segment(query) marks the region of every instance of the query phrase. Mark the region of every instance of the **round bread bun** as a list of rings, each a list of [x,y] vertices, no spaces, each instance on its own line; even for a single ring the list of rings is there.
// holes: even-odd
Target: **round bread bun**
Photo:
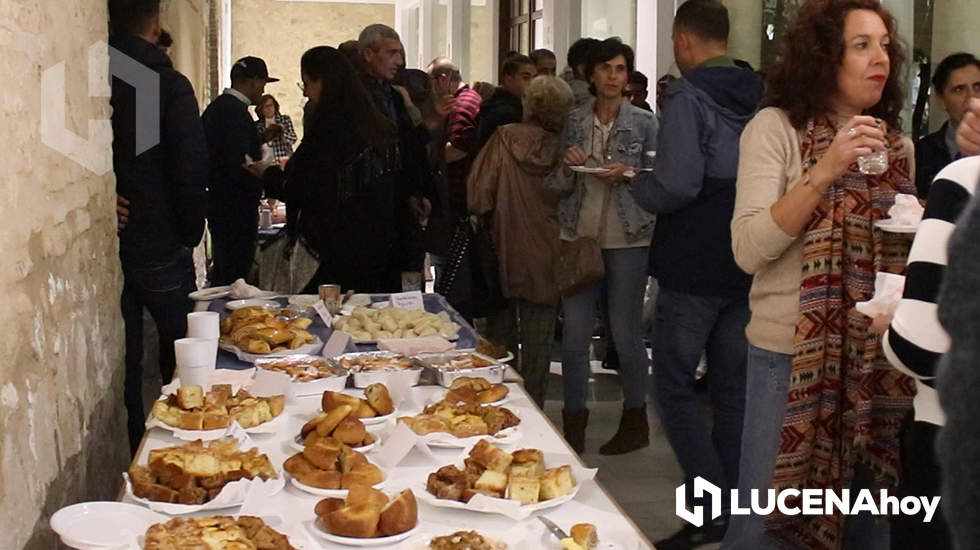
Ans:
[[[360,402],[359,398],[344,393],[327,390],[323,394],[321,400],[321,409],[326,412],[330,412],[331,410],[343,405],[350,405],[352,411],[357,409]]]
[[[345,499],[329,497],[323,499],[316,504],[315,509],[315,513],[319,518],[326,515],[345,506]]]
[[[376,536],[380,514],[379,510],[369,505],[346,506],[327,514],[323,519],[324,525],[330,533],[339,536],[355,538],[372,538]]]
[[[379,530],[382,536],[391,536],[403,533],[415,527],[418,521],[418,512],[417,503],[413,492],[409,489],[405,489],[382,509],[379,522]]]
[[[392,413],[394,409],[393,401],[387,388],[384,384],[379,383],[375,383],[364,388],[366,399],[371,408],[376,411],[379,415],[386,415]]]
[[[339,451],[331,449],[321,445],[312,445],[305,447],[302,453],[306,460],[316,467],[322,470],[337,470],[336,466],[340,453]]]
[[[309,434],[315,430],[318,424],[327,418],[327,414],[322,412],[318,412],[316,416],[312,419],[305,423],[301,429],[300,435],[305,438]]]
[[[286,460],[283,464],[283,469],[292,476],[297,477],[302,473],[316,470],[316,467],[305,457],[303,453],[297,453]]]
[[[506,397],[510,390],[503,384],[497,384],[482,392],[478,396],[478,403],[492,403],[500,400]]]
[[[444,401],[455,404],[456,403],[476,403],[478,399],[478,395],[476,391],[470,387],[466,386],[461,386],[457,388],[449,390],[445,396]]]
[[[369,462],[364,454],[353,450],[348,447],[345,447],[340,456],[340,469],[343,473],[347,473],[351,471],[356,467],[363,464],[368,464]]]
[[[297,475],[296,478],[302,483],[311,487],[335,490],[341,488],[342,482],[342,474],[337,471],[315,470]]]
[[[347,417],[340,422],[333,431],[332,436],[343,444],[350,445],[358,445],[363,442],[367,433],[365,425],[358,418]]]
[[[350,506],[357,505],[367,504],[376,508],[380,511],[388,505],[389,500],[386,494],[379,490],[365,485],[353,485],[349,490],[345,503]]]
[[[360,399],[357,409],[351,414],[357,418],[372,418],[378,416],[378,414],[370,405],[365,399]]]
[[[384,476],[380,468],[372,464],[368,463],[366,464],[360,464],[351,469],[349,473],[342,474],[341,484],[341,488],[345,489],[349,489],[353,486],[360,485],[372,486],[384,481]]]
[[[334,430],[340,423],[344,419],[349,416],[353,409],[350,405],[342,405],[329,411],[325,419],[318,423],[316,429],[318,433],[324,436],[331,435]]]

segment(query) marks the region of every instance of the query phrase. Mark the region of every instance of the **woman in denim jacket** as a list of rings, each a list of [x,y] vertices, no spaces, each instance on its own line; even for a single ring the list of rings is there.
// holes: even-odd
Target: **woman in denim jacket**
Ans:
[[[564,162],[546,178],[545,184],[561,193],[559,216],[562,240],[571,241],[581,237],[598,237],[604,262],[605,279],[563,297],[564,330],[561,354],[564,390],[563,428],[566,440],[579,454],[583,451],[588,414],[586,395],[589,372],[589,352],[596,304],[605,290],[612,335],[621,360],[620,376],[624,394],[624,411],[617,434],[599,450],[603,454],[621,454],[646,446],[648,438],[645,398],[647,385],[648,361],[642,338],[642,308],[647,277],[648,250],[656,218],[636,205],[631,192],[631,178],[636,169],[653,167],[653,158],[645,153],[655,150],[658,125],[653,114],[633,106],[622,95],[635,63],[632,49],[612,37],[596,45],[585,68],[594,97],[573,111],[563,132]],[[571,170],[582,166],[606,168],[602,173],[591,174]]]

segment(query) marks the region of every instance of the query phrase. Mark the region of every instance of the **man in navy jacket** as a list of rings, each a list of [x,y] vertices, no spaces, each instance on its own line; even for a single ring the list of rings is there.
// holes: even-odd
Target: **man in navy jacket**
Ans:
[[[164,384],[171,380],[175,366],[173,340],[185,336],[187,315],[193,308],[188,293],[196,289],[191,249],[200,242],[204,229],[207,152],[194,91],[186,78],[174,69],[170,59],[156,44],[160,34],[159,0],[112,0],[109,4],[112,32],[110,44],[115,50],[111,55],[124,55],[156,73],[159,78],[159,142],[137,154],[138,134],[150,130],[146,125],[137,126],[138,108],[153,93],[142,84],[135,85],[113,77],[111,92],[114,167],[117,192],[122,204],[128,203],[128,215],[120,218],[120,257],[124,279],[121,307],[125,326],[126,350],[125,400],[131,449],[135,452],[144,431],[144,414],[142,400],[142,328],[144,307],[150,312],[159,332],[159,366]]]
[[[262,158],[261,140],[247,106],[258,103],[264,93],[265,84],[279,80],[270,77],[264,60],[256,57],[244,57],[234,64],[231,71],[232,87],[227,89],[205,109],[202,118],[207,139],[210,163],[208,199],[208,219],[212,240],[213,265],[208,279],[213,286],[226,285],[247,276],[254,260],[257,240],[258,208],[263,192],[263,180],[244,167],[247,154],[254,162]]]
[[[639,205],[658,216],[650,254],[650,272],[659,284],[653,340],[655,396],[661,407],[666,434],[683,469],[690,491],[694,477],[700,476],[722,488],[724,496],[737,485],[740,446],[744,408],[747,343],[743,332],[749,318],[748,295],[751,279],[736,266],[731,249],[730,221],[733,213],[740,133],[757,110],[763,86],[757,75],[727,56],[728,17],[726,8],[716,0],[689,0],[676,11],[673,34],[675,59],[684,76],[666,91],[656,163],[652,172],[639,174],[634,182],[634,195]],[[669,539],[655,543],[659,550],[685,549],[722,539],[727,525],[726,515],[697,529],[691,524]],[[694,394],[695,372],[703,352],[707,354],[709,389],[715,417],[711,431],[701,419]]]

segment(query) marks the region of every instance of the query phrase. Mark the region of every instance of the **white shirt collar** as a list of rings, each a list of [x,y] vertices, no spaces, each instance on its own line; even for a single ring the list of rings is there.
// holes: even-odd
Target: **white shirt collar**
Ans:
[[[246,96],[239,91],[235,89],[231,88],[226,88],[223,92],[223,94],[228,94],[233,96],[247,105],[251,105],[251,100]]]

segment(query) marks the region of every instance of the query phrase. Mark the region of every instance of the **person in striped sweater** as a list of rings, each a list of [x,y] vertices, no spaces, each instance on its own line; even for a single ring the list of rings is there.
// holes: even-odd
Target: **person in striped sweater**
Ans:
[[[941,487],[940,470],[934,450],[936,436],[945,419],[935,387],[936,368],[940,358],[950,347],[950,338],[940,323],[937,314],[937,300],[948,260],[947,248],[958,219],[974,194],[980,169],[980,157],[970,157],[954,162],[939,172],[933,181],[922,221],[910,251],[903,297],[883,339],[884,354],[896,368],[915,379],[918,392],[914,400],[914,421],[904,430],[902,445],[902,481],[899,492],[911,496],[939,496]],[[951,548],[947,527],[941,515],[937,514],[931,523],[923,523],[924,513],[917,516],[895,516],[892,521],[892,548]]]

